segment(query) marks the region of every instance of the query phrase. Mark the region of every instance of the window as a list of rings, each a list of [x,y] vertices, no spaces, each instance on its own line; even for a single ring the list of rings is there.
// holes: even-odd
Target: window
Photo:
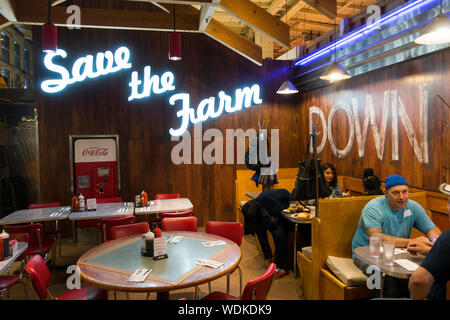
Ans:
[[[26,49],[24,49],[24,60],[23,64],[25,73],[30,73],[29,68],[29,61],[30,63],[29,59],[30,59],[28,50]]]
[[[20,74],[15,74],[14,82],[13,84],[13,88],[20,88],[22,87],[22,83],[21,76]]]
[[[2,55],[1,57],[2,61],[3,61],[9,64],[10,62],[10,40],[8,36],[4,33],[2,31],[1,35],[2,39]]]
[[[2,75],[7,85],[9,86],[10,82],[10,71],[7,69],[3,67],[2,66],[1,71]]]
[[[21,68],[21,54],[20,45],[18,43],[14,42],[14,66],[19,69]]]

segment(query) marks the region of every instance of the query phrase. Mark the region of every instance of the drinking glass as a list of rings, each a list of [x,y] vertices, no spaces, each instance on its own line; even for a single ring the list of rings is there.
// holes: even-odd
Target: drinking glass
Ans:
[[[393,265],[394,263],[395,243],[396,242],[388,241],[384,241],[383,244],[383,263],[386,265]]]
[[[381,238],[377,236],[371,236],[369,240],[370,240],[370,255],[377,258],[380,257],[381,253],[381,249],[380,251],[381,245]]]

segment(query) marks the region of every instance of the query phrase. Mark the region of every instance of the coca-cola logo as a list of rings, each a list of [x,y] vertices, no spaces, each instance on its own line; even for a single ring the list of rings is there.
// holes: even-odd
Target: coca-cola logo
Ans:
[[[107,156],[108,154],[108,148],[94,147],[89,147],[85,149],[84,149],[82,153],[82,156],[93,156],[91,157],[98,156]]]

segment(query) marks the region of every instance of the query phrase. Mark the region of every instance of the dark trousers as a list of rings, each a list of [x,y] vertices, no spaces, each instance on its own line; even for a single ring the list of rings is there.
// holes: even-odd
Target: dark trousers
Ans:
[[[277,265],[277,267],[288,271],[288,252],[287,237],[286,232],[282,226],[278,224],[272,224],[270,228],[266,229],[260,228],[256,231],[257,236],[261,246],[265,259],[272,259],[272,252],[267,239],[266,230],[269,230],[271,233],[274,241],[275,247],[275,262]]]

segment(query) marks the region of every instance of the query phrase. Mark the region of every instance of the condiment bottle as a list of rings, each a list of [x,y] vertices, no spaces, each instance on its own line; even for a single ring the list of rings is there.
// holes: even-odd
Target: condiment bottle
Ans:
[[[142,200],[143,198],[142,202],[143,204],[141,205],[145,206],[148,206],[148,195],[145,191],[145,190],[141,192]]]
[[[72,211],[77,211],[78,209],[78,201],[79,201],[77,196],[75,194],[72,198]]]
[[[153,257],[154,253],[154,235],[150,230],[149,232],[145,234],[145,246],[146,248],[144,256]]]
[[[9,257],[10,255],[9,242],[10,238],[8,233],[4,230],[3,231],[0,235],[1,240],[2,239],[1,244],[3,247],[4,258]]]
[[[158,238],[162,236],[162,231],[157,225],[153,231],[155,236],[155,238]]]
[[[81,194],[80,193],[79,200],[79,209],[80,211],[84,211],[85,209],[85,200],[83,195]]]

